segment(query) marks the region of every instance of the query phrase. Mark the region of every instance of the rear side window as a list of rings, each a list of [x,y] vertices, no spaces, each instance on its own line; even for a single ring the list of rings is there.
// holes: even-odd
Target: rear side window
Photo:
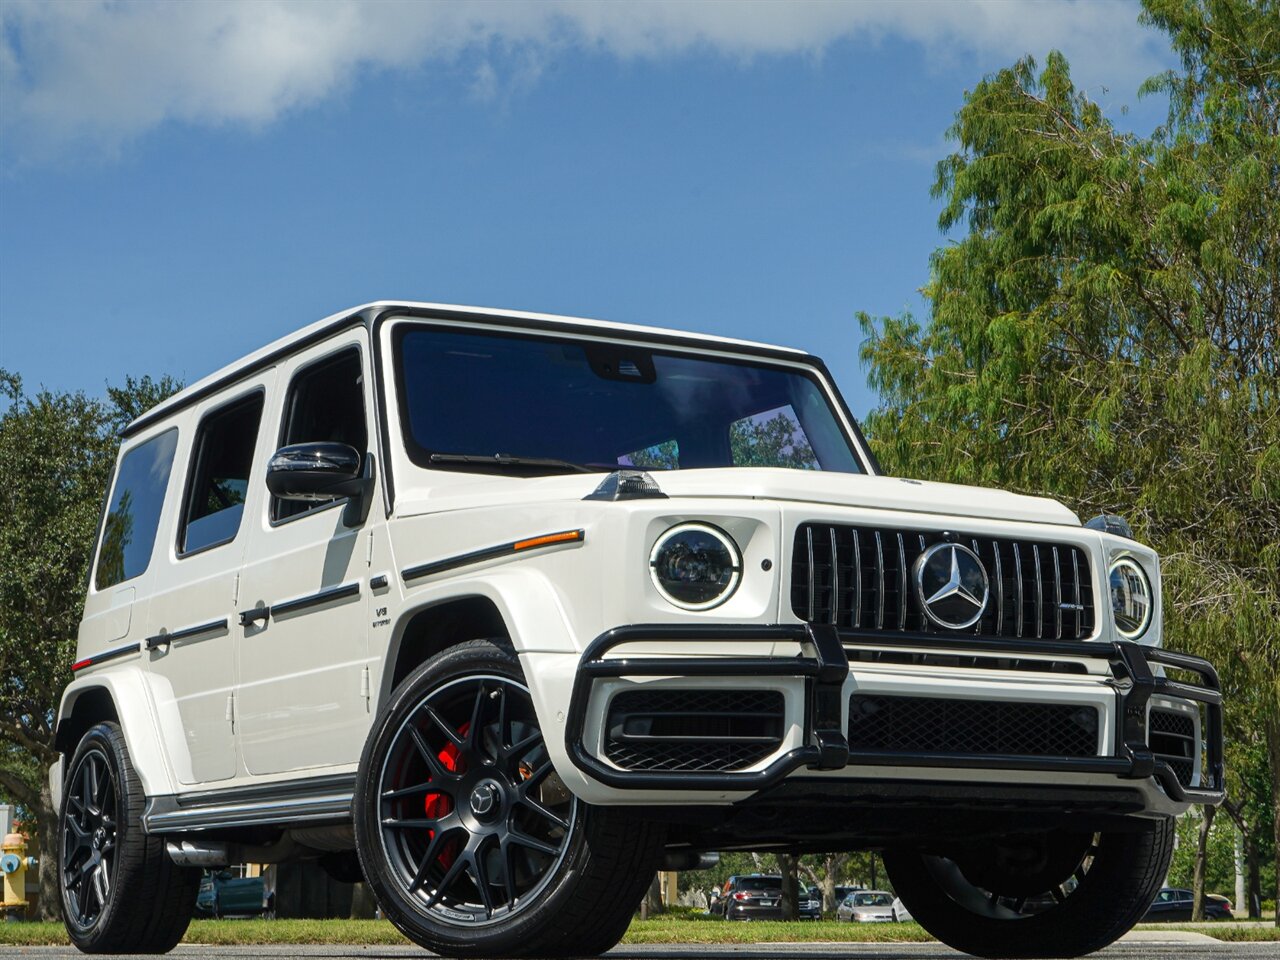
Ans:
[[[349,444],[363,455],[368,445],[364,404],[362,368],[359,350],[351,348],[306,367],[292,379],[286,400],[281,445],[325,441]],[[316,509],[314,504],[272,498],[272,518],[277,521]]]
[[[237,534],[243,514],[254,450],[264,404],[261,392],[209,414],[201,424],[194,449],[183,522],[179,538],[179,553],[186,554],[230,542]]]
[[[150,561],[177,443],[178,431],[173,428],[129,450],[122,458],[117,474],[112,500],[105,520],[95,575],[96,589],[103,589],[145,573]]]

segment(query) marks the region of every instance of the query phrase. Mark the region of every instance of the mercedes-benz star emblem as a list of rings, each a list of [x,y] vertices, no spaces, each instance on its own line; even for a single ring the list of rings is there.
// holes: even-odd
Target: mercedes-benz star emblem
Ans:
[[[915,560],[914,569],[917,590],[925,613],[932,622],[946,629],[965,629],[977,623],[986,607],[989,597],[989,582],[986,570],[978,556],[971,549],[959,544],[944,542],[929,547]]]

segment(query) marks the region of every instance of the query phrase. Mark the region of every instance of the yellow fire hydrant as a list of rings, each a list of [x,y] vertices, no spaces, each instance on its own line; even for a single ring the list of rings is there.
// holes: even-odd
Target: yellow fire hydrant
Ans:
[[[0,906],[4,911],[26,906],[25,893],[25,872],[37,864],[36,858],[26,856],[26,840],[21,834],[11,833],[4,837],[0,859],[0,871],[3,875],[3,902]]]

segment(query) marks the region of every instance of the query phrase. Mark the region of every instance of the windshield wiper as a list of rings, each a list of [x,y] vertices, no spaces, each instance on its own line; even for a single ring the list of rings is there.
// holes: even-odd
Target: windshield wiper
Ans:
[[[479,455],[448,453],[433,453],[428,457],[431,463],[451,464],[473,464],[478,465],[519,468],[523,467],[559,469],[582,473],[600,473],[601,469],[558,459],[533,457],[515,456],[505,454]]]

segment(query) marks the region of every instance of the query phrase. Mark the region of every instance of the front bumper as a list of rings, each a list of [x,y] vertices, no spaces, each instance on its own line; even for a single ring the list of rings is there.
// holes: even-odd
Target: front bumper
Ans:
[[[845,630],[822,624],[662,625],[620,626],[601,635],[589,647],[579,663],[566,718],[566,749],[571,762],[586,776],[617,789],[751,792],[771,787],[798,770],[837,771],[850,766],[1015,771],[1035,773],[1103,775],[1121,781],[1155,780],[1173,802],[1219,804],[1224,796],[1221,690],[1215,669],[1204,659],[1129,642],[1017,640]],[[845,733],[846,685],[851,672],[847,648],[860,651],[924,650],[943,655],[1054,656],[1095,661],[1105,666],[1104,682],[1114,695],[1112,750],[1097,756],[1038,756],[851,749]],[[584,735],[593,688],[598,681],[627,677],[672,678],[801,678],[804,686],[803,734],[798,743],[761,768],[743,772],[657,772],[624,770],[604,762],[588,750]],[[1148,710],[1153,697],[1199,705],[1203,710],[1203,759],[1198,786],[1182,784],[1170,764],[1156,756],[1149,745]],[[800,656],[607,656],[622,644],[673,642],[717,644],[799,643]],[[1197,675],[1199,683],[1179,682],[1157,674],[1154,665]]]

